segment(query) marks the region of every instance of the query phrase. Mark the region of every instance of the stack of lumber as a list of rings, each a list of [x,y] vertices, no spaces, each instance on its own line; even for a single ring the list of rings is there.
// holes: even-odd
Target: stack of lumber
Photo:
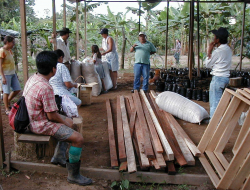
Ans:
[[[141,170],[147,170],[153,167],[157,170],[167,170],[169,174],[175,174],[176,171],[174,163],[176,163],[180,166],[195,165],[195,160],[193,156],[198,156],[201,154],[196,146],[184,131],[172,115],[159,109],[159,108],[155,102],[155,92],[153,91],[149,94],[141,90],[140,92],[136,91],[132,95],[127,97],[121,96],[117,96],[116,106],[111,106],[110,100],[106,100],[108,123],[109,141],[110,149],[111,167],[119,167],[119,170],[126,170],[130,173],[137,172],[137,162]]]
[[[202,154],[199,159],[209,176],[214,185],[218,189],[243,189],[250,190],[250,176],[249,178],[250,170],[249,171],[250,163],[250,145],[249,147],[250,139],[250,114],[249,110],[250,106],[250,90],[246,88],[244,89],[238,89],[236,92],[226,88],[216,110],[198,146],[198,147]],[[245,112],[248,111],[247,115],[239,132],[233,133],[238,121],[241,116],[242,112]],[[232,158],[230,159],[226,156],[224,150],[226,148],[232,151]],[[231,136],[236,134],[238,135],[235,143],[230,140]]]

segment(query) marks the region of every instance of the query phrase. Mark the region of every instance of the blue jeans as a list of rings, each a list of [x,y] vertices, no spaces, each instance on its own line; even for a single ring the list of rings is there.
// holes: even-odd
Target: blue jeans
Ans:
[[[210,119],[211,119],[215,111],[223,93],[223,91],[225,87],[229,82],[229,78],[227,77],[225,77],[213,76],[210,85],[209,94],[210,112]]]
[[[137,63],[135,64],[134,65],[134,88],[135,90],[139,90],[140,88],[140,79],[142,75],[143,77],[143,85],[142,89],[145,91],[149,90],[148,89],[149,83],[150,64]]]

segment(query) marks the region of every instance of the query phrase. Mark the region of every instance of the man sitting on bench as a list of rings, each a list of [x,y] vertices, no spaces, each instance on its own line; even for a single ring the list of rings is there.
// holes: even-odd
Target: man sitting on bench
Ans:
[[[31,132],[37,134],[48,135],[52,136],[58,140],[54,155],[51,161],[54,164],[58,164],[65,167],[66,166],[68,171],[68,175],[67,180],[71,183],[75,183],[79,185],[87,185],[92,183],[92,180],[81,175],[80,172],[80,160],[83,143],[83,138],[81,134],[76,131],[72,129],[73,125],[73,121],[71,119],[61,115],[57,113],[58,109],[55,101],[55,97],[52,88],[49,83],[49,79],[54,76],[56,72],[57,60],[57,56],[54,52],[48,51],[43,51],[37,55],[36,60],[36,64],[38,72],[29,78],[25,86],[24,91],[26,104],[30,119],[31,126],[30,127]],[[66,161],[65,155],[68,145],[67,141],[71,143],[71,147],[69,149],[69,160]],[[26,92],[28,88],[29,92]]]

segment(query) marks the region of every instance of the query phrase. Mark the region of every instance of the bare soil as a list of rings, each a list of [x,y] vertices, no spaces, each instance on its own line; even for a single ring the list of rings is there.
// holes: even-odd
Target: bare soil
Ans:
[[[84,121],[83,137],[85,142],[84,145],[81,158],[83,167],[110,168],[110,162],[108,138],[106,108],[105,99],[111,99],[112,110],[113,108],[115,111],[116,99],[117,95],[130,96],[133,84],[133,78],[131,74],[127,75],[121,73],[118,82],[118,90],[110,91],[106,94],[103,94],[97,97],[93,97],[93,103],[89,106],[81,106],[79,114],[83,117]],[[29,190],[32,189],[59,189],[63,190],[70,189],[75,190],[79,189],[94,190],[111,189],[111,181],[92,179],[95,181],[92,186],[85,187],[81,187],[77,185],[69,184],[66,180],[66,175],[58,174],[53,174],[24,171],[15,172],[13,171],[9,174],[2,170],[2,175],[0,175],[0,189],[8,190],[15,189]],[[198,144],[206,128],[207,124],[201,124],[201,125],[189,123],[179,119],[178,121],[193,141]],[[4,133],[5,152],[13,151],[14,144],[13,137],[13,130],[8,124],[8,119],[4,112],[3,106],[1,108]],[[198,159],[197,158],[195,167],[186,167],[177,169],[179,173],[202,174],[206,173]],[[183,185],[161,185],[160,188],[165,189],[213,189],[212,185],[205,184],[199,187]],[[132,184],[129,189],[160,189],[159,186],[153,185]],[[46,158],[35,160],[32,162],[45,163],[50,163],[50,158]],[[209,112],[209,104],[199,101],[194,101],[204,107]]]

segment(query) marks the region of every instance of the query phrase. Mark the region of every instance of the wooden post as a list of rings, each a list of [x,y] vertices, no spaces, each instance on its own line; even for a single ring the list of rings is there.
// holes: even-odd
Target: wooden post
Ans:
[[[3,163],[5,159],[5,154],[4,143],[3,130],[2,119],[1,108],[0,111],[0,167],[4,166],[3,165]]]
[[[199,59],[200,51],[200,37],[199,30],[200,26],[199,19],[199,1],[197,1],[197,44],[198,50],[197,52],[198,56],[197,71],[197,76],[200,76],[200,57]]]
[[[166,35],[165,50],[165,67],[167,70],[167,58],[168,52],[167,54],[168,48],[168,22],[169,18],[168,20],[169,16],[169,1],[167,1],[167,12],[166,27]]]
[[[193,39],[194,23],[194,0],[192,0],[190,3],[190,23],[189,38],[189,67],[188,65],[189,69],[189,78],[191,81],[192,77],[192,65],[194,60],[193,57],[194,59],[193,50]]]
[[[79,25],[77,24],[76,31],[76,59],[79,60]],[[79,19],[78,8],[78,4],[79,4],[77,0],[76,3],[76,23],[78,23],[79,23]]]
[[[87,55],[87,5],[85,0],[84,4],[85,2],[84,15],[84,30],[85,32],[84,31],[85,39],[85,58]]]
[[[66,0],[63,0],[63,19],[64,27],[66,27]]]
[[[28,67],[27,50],[27,41],[26,24],[26,13],[25,4],[25,0],[20,0],[20,8],[21,24],[21,37],[22,51],[22,55],[23,71],[23,77],[24,83],[26,83],[28,79]]]
[[[52,10],[53,14],[52,12],[53,16],[53,29],[54,39],[53,37],[54,50],[58,49],[57,48],[56,33],[56,11],[55,4],[55,0],[52,0]]]
[[[242,69],[242,59],[243,47],[244,41],[243,43],[244,38],[244,34],[245,24],[245,14],[246,6],[246,2],[244,2],[243,12],[242,25],[241,41],[240,56],[240,72]]]

